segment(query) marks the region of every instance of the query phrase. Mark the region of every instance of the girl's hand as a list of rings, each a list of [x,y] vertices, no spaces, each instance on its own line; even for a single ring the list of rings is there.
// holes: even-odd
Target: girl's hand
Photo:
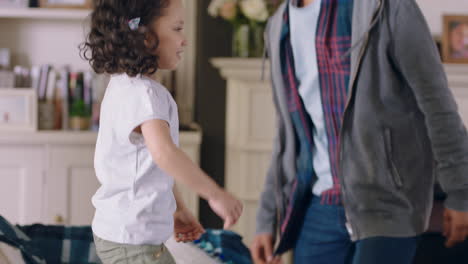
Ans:
[[[185,209],[177,210],[174,214],[174,230],[175,240],[178,242],[189,242],[200,238],[205,231],[204,229],[189,210],[184,208]]]
[[[208,202],[213,211],[224,220],[224,230],[230,227],[236,223],[238,219],[241,215],[243,210],[243,206],[242,203],[229,193],[225,191],[221,190],[221,191],[208,200]]]

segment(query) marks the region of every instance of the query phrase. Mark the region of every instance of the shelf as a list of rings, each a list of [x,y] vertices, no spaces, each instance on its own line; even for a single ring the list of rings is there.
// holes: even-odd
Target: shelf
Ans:
[[[87,18],[92,10],[82,9],[62,9],[40,8],[0,8],[0,19],[8,18],[13,19],[31,19],[54,20],[83,20]]]

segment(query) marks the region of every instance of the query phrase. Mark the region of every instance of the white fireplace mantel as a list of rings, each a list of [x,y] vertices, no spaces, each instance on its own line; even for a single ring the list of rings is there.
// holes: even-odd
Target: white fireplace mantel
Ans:
[[[264,179],[270,158],[274,132],[274,110],[272,102],[272,93],[269,78],[269,67],[265,68],[265,80],[261,81],[262,69],[262,59],[216,58],[211,61],[213,65],[219,69],[221,76],[227,80],[226,139],[226,161],[225,174],[226,188],[240,199],[244,205],[244,210],[243,214],[233,229],[242,235],[246,244],[250,245],[255,232],[255,217],[260,192],[263,188]]]
[[[262,59],[252,58],[216,58],[211,61],[214,66],[219,69],[222,77],[228,81],[233,79],[245,81],[261,81],[262,73]],[[269,81],[270,75],[270,70],[268,60],[265,60],[265,66],[264,70],[265,76],[265,80]]]

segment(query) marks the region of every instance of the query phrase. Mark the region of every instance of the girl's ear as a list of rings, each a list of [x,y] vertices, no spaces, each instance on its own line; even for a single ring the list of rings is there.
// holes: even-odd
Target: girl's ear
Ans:
[[[156,33],[151,30],[148,30],[145,34],[144,44],[150,53],[155,54],[157,50],[158,43],[158,39]]]

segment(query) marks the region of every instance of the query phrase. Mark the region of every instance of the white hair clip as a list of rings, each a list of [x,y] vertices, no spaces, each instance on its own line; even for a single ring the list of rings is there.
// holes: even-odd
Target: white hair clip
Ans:
[[[130,19],[128,22],[129,28],[133,31],[137,30],[139,26],[140,20],[141,20],[140,17],[135,17],[137,18]]]

